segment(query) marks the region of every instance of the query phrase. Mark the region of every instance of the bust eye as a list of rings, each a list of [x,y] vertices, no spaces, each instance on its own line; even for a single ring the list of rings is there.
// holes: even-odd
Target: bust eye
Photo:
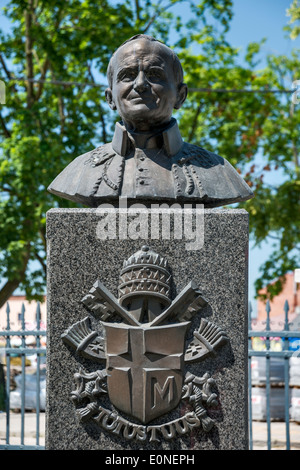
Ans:
[[[132,70],[126,70],[128,71],[124,71],[120,76],[120,80],[123,81],[131,81],[135,80],[136,76],[136,72]]]
[[[161,70],[157,69],[151,69],[146,72],[147,78],[152,79],[152,80],[159,79],[163,78],[163,72]]]

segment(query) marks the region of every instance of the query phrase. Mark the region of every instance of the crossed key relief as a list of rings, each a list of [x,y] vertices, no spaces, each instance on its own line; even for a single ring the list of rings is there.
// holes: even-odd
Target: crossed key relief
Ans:
[[[193,320],[208,303],[193,280],[172,300],[170,296],[171,275],[166,259],[147,246],[144,246],[124,263],[120,275],[118,300],[98,279],[82,301],[97,322],[97,331],[92,330],[89,316],[70,326],[62,335],[62,340],[79,354],[92,362],[101,364],[102,368],[90,373],[81,368],[74,374],[75,388],[71,394],[79,421],[84,422],[92,420],[106,430],[129,440],[156,442],[162,439],[169,440],[190,432],[199,426],[208,433],[215,424],[206,411],[218,404],[215,380],[206,372],[201,378],[188,371],[189,364],[202,361],[211,356],[216,356],[219,348],[228,341],[227,333],[206,319],[201,317],[198,329],[194,331],[192,340],[186,345],[186,337]],[[167,421],[167,415],[179,405],[182,400],[188,403],[190,411],[176,420]],[[156,424],[156,419],[166,415],[166,422]],[[107,402],[112,406],[104,407]]]

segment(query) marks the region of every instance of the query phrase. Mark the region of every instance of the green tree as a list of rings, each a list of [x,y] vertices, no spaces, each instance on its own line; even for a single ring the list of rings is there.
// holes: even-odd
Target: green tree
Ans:
[[[290,33],[292,39],[296,39],[299,36],[300,32],[300,5],[299,0],[293,0],[292,3],[287,11],[287,15],[291,17],[289,23],[294,26],[287,26],[286,28]]]
[[[139,1],[73,0],[66,2],[54,0],[11,1],[5,10],[12,26],[11,33],[1,33],[0,57],[1,79],[5,81],[7,101],[0,116],[1,132],[0,181],[0,277],[6,280],[0,292],[0,307],[18,286],[24,290],[28,298],[39,298],[45,283],[46,264],[45,255],[45,214],[50,207],[71,206],[67,201],[58,199],[47,193],[46,188],[53,179],[74,157],[110,140],[116,116],[107,107],[104,98],[106,83],[104,76],[110,55],[122,42],[137,33],[148,33],[174,47],[182,61],[190,93],[185,105],[177,114],[183,136],[188,141],[212,150],[227,158],[242,174],[254,190],[256,197],[240,206],[249,210],[251,235],[257,243],[272,240],[276,245],[272,256],[262,267],[262,275],[257,281],[257,290],[277,277],[280,281],[269,288],[268,296],[273,296],[280,291],[284,274],[299,264],[296,250],[299,245],[299,135],[300,105],[291,105],[291,94],[269,92],[274,89],[283,90],[290,88],[293,81],[298,79],[299,51],[294,51],[289,58],[273,56],[268,57],[266,65],[260,69],[259,62],[261,43],[249,44],[242,66],[239,51],[228,44],[226,37],[232,15],[232,2],[228,0],[209,0],[198,2],[178,0]],[[175,9],[181,3],[190,8],[190,20],[184,24]],[[269,176],[275,171],[281,174],[280,182],[270,180]],[[239,93],[244,88],[252,91]],[[235,90],[229,93],[221,89]]]
[[[244,58],[244,65],[240,66],[238,51],[229,46],[226,42],[219,43],[212,34],[210,40],[203,30],[195,39],[204,44],[200,55],[192,56],[184,51],[180,53],[188,82],[192,90],[197,86],[212,90],[208,93],[194,92],[193,98],[188,101],[181,111],[180,123],[186,139],[227,157],[230,161],[242,174],[255,193],[255,198],[238,206],[248,210],[250,217],[250,234],[256,244],[266,241],[273,244],[272,256],[260,267],[260,275],[255,284],[257,294],[263,287],[267,287],[267,297],[272,298],[281,291],[284,281],[284,274],[300,266],[299,252],[300,244],[299,223],[300,181],[299,183],[300,106],[291,102],[291,93],[284,93],[299,76],[299,50],[294,50],[289,58],[285,56],[268,55],[266,66],[260,69],[258,58],[262,43],[253,43],[249,45]],[[240,93],[236,91],[245,89],[253,91]],[[282,90],[282,93],[273,93],[272,90]],[[221,92],[223,88],[232,92]]]
[[[0,32],[0,52],[1,78],[6,84],[6,104],[1,108],[0,203],[0,278],[5,280],[0,291],[0,305],[1,307],[18,286],[25,291],[28,299],[40,299],[45,285],[46,264],[45,251],[45,215],[47,210],[55,206],[72,206],[65,201],[61,201],[47,193],[46,188],[53,179],[73,158],[110,139],[112,126],[116,117],[110,114],[104,100],[104,86],[89,86],[95,83],[95,75],[103,76],[112,53],[122,42],[137,33],[148,33],[168,42],[170,31],[185,32],[196,25],[200,29],[211,20],[217,20],[225,31],[231,16],[231,0],[214,0],[202,1],[197,6],[192,1],[186,2],[190,7],[194,18],[192,23],[184,25],[179,17],[172,13],[172,8],[183,1],[177,0],[141,1],[75,0],[66,1],[50,0],[18,0],[8,2],[5,12],[11,23],[11,32]]]

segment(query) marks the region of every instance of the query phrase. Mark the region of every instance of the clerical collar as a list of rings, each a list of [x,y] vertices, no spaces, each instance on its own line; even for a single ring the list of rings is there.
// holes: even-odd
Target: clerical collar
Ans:
[[[126,156],[132,146],[142,148],[158,148],[163,146],[167,155],[171,157],[179,152],[183,144],[183,142],[177,123],[176,119],[172,118],[169,125],[161,133],[154,135],[148,134],[128,133],[126,129],[121,123],[117,123],[115,127],[115,131],[112,143],[113,150],[118,154],[122,156]]]

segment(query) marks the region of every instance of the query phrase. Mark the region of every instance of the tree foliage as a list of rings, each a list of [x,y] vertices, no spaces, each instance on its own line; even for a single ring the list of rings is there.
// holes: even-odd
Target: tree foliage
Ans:
[[[290,35],[292,39],[296,39],[300,34],[300,5],[299,0],[293,0],[292,3],[287,11],[287,15],[291,17],[290,18],[289,24],[293,25],[291,26],[287,25],[286,29],[290,32]]]
[[[299,253],[299,207],[300,185],[299,179],[300,115],[300,107],[291,103],[291,93],[267,93],[268,90],[289,90],[299,74],[299,51],[293,51],[290,58],[283,56],[268,56],[266,66],[260,69],[257,62],[262,43],[249,44],[244,59],[244,66],[239,65],[238,52],[225,43],[210,46],[215,40],[211,36],[211,42],[206,42],[200,55],[196,56],[181,53],[184,67],[190,87],[199,86],[210,89],[243,90],[260,90],[256,93],[212,92],[203,94],[195,93],[181,112],[181,129],[185,130],[184,138],[227,157],[243,176],[255,193],[255,198],[238,206],[248,210],[250,217],[250,233],[257,246],[265,240],[274,245],[272,255],[260,268],[261,276],[256,281],[256,289],[257,293],[267,285],[267,297],[272,298],[281,291],[284,281],[284,274],[300,266]]]
[[[115,116],[110,115],[104,100],[104,87],[88,86],[95,83],[95,73],[101,77],[105,74],[109,58],[120,43],[137,33],[150,33],[167,42],[171,28],[179,32],[185,25],[169,10],[180,1],[141,2],[137,1],[111,2],[104,0],[72,0],[65,2],[54,0],[20,0],[8,2],[5,12],[11,23],[10,33],[1,32],[0,58],[1,62],[1,78],[6,84],[6,104],[2,109],[1,115],[0,200],[0,277],[6,280],[0,292],[1,306],[18,286],[24,290],[28,298],[39,298],[45,283],[46,262],[45,257],[45,215],[47,210],[54,206],[72,206],[69,202],[59,200],[47,193],[46,188],[53,179],[73,158],[110,139],[111,129]],[[197,6],[190,2],[196,24],[207,22],[206,14],[218,19],[226,28],[231,12],[231,2],[227,0],[217,2],[210,0]]]
[[[74,157],[110,140],[116,116],[106,106],[104,94],[106,81],[104,76],[110,56],[122,42],[137,33],[151,34],[174,48],[182,60],[186,80],[191,90],[196,88],[225,89],[285,89],[288,74],[291,81],[298,79],[299,55],[295,50],[290,58],[271,56],[265,67],[260,70],[257,63],[261,44],[250,44],[244,58],[244,65],[240,65],[239,51],[231,47],[225,39],[232,15],[232,2],[228,0],[185,1],[181,0],[140,1],[78,0],[61,1],[55,0],[19,0],[9,2],[5,11],[11,25],[11,32],[0,32],[0,78],[6,83],[6,104],[2,107],[0,117],[1,152],[0,159],[0,278],[5,279],[0,294],[0,307],[18,286],[23,289],[29,299],[39,299],[44,289],[46,269],[45,214],[52,207],[72,207],[72,203],[57,198],[47,193],[46,188],[53,179]],[[297,219],[299,212],[298,154],[299,142],[299,105],[291,108],[290,95],[270,93],[229,93],[192,91],[185,105],[177,114],[183,136],[188,141],[210,149],[227,158],[242,174],[253,187],[257,197],[243,205],[249,212],[251,233],[258,243],[272,236],[279,239],[271,259],[262,268],[262,277],[257,283],[257,288],[262,287],[262,279],[269,281],[295,267],[297,262],[295,251],[299,238]],[[190,10],[190,20],[185,23],[175,9],[183,3]],[[272,169],[281,172],[282,182],[267,181]]]

